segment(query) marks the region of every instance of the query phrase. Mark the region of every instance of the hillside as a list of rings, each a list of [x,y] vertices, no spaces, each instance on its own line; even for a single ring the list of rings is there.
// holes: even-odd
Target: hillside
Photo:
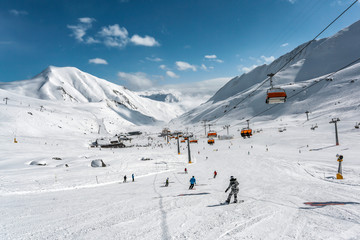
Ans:
[[[358,64],[347,68],[332,76],[333,82],[322,81],[304,92],[303,90],[316,81],[322,80],[332,73],[342,68],[359,57],[360,47],[360,21],[359,21],[340,31],[333,36],[312,42],[307,48],[298,55],[281,71],[274,78],[274,85],[285,89],[288,96],[288,101],[280,107],[276,107],[270,111],[264,113],[264,115],[269,115],[280,116],[286,114],[302,113],[304,111],[315,111],[320,110],[325,106],[333,105],[338,99],[343,103],[358,105],[357,96],[355,89],[359,89],[360,67]],[[247,119],[261,112],[266,110],[269,106],[265,104],[266,91],[270,86],[268,81],[249,97],[247,96],[258,88],[263,81],[267,78],[267,74],[276,72],[290,60],[298,51],[304,47],[306,43],[296,48],[292,51],[280,57],[270,64],[259,66],[250,72],[234,78],[226,84],[212,97],[204,104],[186,113],[174,122],[192,123],[196,123],[203,120],[217,121],[217,118],[224,122],[236,119],[238,120]],[[351,82],[357,84],[347,84]]]

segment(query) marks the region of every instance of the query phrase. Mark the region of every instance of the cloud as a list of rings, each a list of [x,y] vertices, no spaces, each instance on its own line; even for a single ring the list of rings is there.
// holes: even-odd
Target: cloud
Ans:
[[[293,4],[298,0],[286,0],[292,4]]]
[[[257,67],[259,66],[257,65],[253,65],[249,67],[240,66],[241,70],[242,71],[246,73],[250,72],[251,71]]]
[[[92,36],[87,36],[85,39],[85,36],[90,28],[92,28],[92,24],[95,20],[94,18],[85,17],[81,18],[78,18],[78,25],[68,25],[67,27],[72,30],[72,36],[80,42],[86,43],[88,44],[101,43],[108,47],[115,47],[122,48],[128,45],[129,41],[135,45],[147,46],[149,47],[156,46],[160,46],[159,42],[155,40],[155,38],[148,36],[142,37],[136,34],[129,38],[129,33],[125,27],[121,27],[117,24],[107,26],[103,26],[100,31],[97,32],[96,38]],[[160,60],[158,58],[154,60]]]
[[[275,59],[275,57],[273,56],[268,57],[264,56],[259,57],[267,64],[273,62]]]
[[[201,70],[202,69],[206,71],[208,69],[205,64],[202,64],[201,66]]]
[[[13,10],[9,10],[9,13],[15,16],[21,16],[28,15],[28,12],[27,11],[12,9]]]
[[[183,71],[191,69],[193,71],[197,71],[197,70],[196,66],[190,64],[186,62],[181,61],[177,61],[176,64],[178,70]]]
[[[175,74],[175,73],[171,71],[167,71],[166,73],[169,77],[174,78],[179,78],[179,76]]]
[[[160,58],[156,57],[150,58],[151,57],[146,57],[146,60],[154,62],[159,62],[164,61]]]
[[[125,81],[127,84],[129,89],[137,91],[139,90],[143,90],[151,88],[154,84],[153,81],[148,78],[146,74],[141,72],[133,73],[118,72],[118,76],[120,80]]]
[[[285,43],[281,45],[281,47],[285,47],[289,45],[289,43]]]
[[[90,43],[94,43],[97,41],[91,37],[86,40],[84,40],[84,36],[86,35],[86,31],[92,27],[92,22],[96,21],[94,20],[96,19],[85,17],[84,18],[80,18],[78,19],[79,23],[76,25],[68,25],[67,27],[73,31],[71,32],[73,32],[71,36],[74,36],[76,40],[77,40],[80,42]]]
[[[159,68],[163,70],[167,70],[167,69],[166,65],[160,65]]]
[[[206,60],[218,62],[219,63],[223,63],[223,60],[219,59],[218,59],[216,55],[205,55],[204,57]]]
[[[93,59],[89,59],[89,63],[98,64],[102,64],[107,65],[108,64],[106,60],[99,58],[95,58]]]
[[[208,59],[215,59],[218,57],[215,55],[205,55],[205,58]]]
[[[82,23],[86,24],[90,24],[96,20],[94,18],[84,17],[82,18],[78,18],[78,20]]]
[[[160,46],[160,44],[152,37],[146,35],[145,37],[142,37],[136,34],[132,36],[130,40],[133,44],[138,45],[150,47],[156,46]]]
[[[99,33],[100,36],[103,37],[103,42],[106,46],[111,47],[117,47],[121,48],[126,46],[128,42],[128,32],[126,28],[122,27],[121,27],[117,24],[113,25],[111,25],[106,27],[102,27],[101,31]]]

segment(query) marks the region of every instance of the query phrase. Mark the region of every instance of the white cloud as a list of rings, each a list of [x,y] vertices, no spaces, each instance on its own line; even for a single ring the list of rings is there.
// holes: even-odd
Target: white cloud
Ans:
[[[76,25],[68,25],[67,27],[72,30],[72,36],[80,42],[86,43],[88,44],[101,43],[109,47],[115,47],[122,48],[128,45],[129,41],[135,45],[148,46],[150,47],[155,46],[160,46],[159,42],[156,41],[153,37],[149,36],[142,37],[136,34],[129,38],[129,33],[125,27],[121,27],[117,24],[102,27],[96,36],[96,38],[92,36],[88,36],[85,38],[87,32],[92,26],[92,22],[97,21],[93,18],[84,17],[78,19],[79,23]],[[153,61],[161,61],[160,58],[154,58]]]
[[[73,36],[80,42],[90,43],[94,43],[97,41],[91,37],[84,41],[84,36],[86,35],[86,31],[92,27],[92,22],[96,20],[95,19],[85,17],[87,18],[80,18],[78,19],[79,23],[76,25],[68,25],[67,27],[73,31],[72,37]]]
[[[175,74],[175,73],[171,71],[167,71],[166,73],[169,77],[174,78],[179,78],[179,76]]]
[[[100,41],[93,38],[93,37],[89,37],[84,41],[89,44],[100,43]]]
[[[95,58],[93,59],[89,59],[89,63],[98,64],[103,64],[107,65],[108,64],[106,60],[99,58]]]
[[[204,58],[210,61],[214,61],[219,63],[223,63],[223,60],[216,58],[218,57],[214,54],[212,55],[205,55]]]
[[[208,69],[205,64],[202,64],[201,66],[201,70],[202,69],[206,71]]]
[[[154,85],[153,81],[148,78],[146,74],[141,72],[133,73],[118,72],[118,76],[120,80],[124,81],[128,84],[128,88],[132,90],[143,90],[148,89]]]
[[[167,69],[166,65],[160,65],[159,68],[165,70]]]
[[[197,70],[196,66],[190,64],[186,62],[181,61],[177,61],[176,64],[178,70],[183,71],[191,69],[193,71],[197,71]]]
[[[147,57],[145,58],[149,61],[155,62],[159,62],[164,61],[160,58],[156,57],[153,58]]]
[[[293,4],[298,0],[286,0],[289,2]]]
[[[113,25],[111,25],[107,27],[102,27],[102,30],[98,33],[101,33],[99,34],[105,37],[112,37],[127,38],[128,36],[128,32],[126,28],[122,27],[121,27],[117,24]]]
[[[11,14],[15,16],[28,15],[28,12],[21,10],[20,10],[13,9],[9,11]]]
[[[133,44],[138,45],[151,47],[156,46],[160,46],[160,44],[152,37],[146,35],[145,37],[142,37],[136,34],[132,36],[130,40]]]
[[[205,58],[208,59],[215,59],[218,57],[215,55],[205,55]]]
[[[257,65],[253,65],[249,67],[246,67],[242,65],[239,66],[239,71],[242,72],[243,72],[247,73],[251,71],[257,67],[259,66]]]
[[[285,43],[281,45],[281,47],[285,47],[289,45],[289,43]]]
[[[85,17],[81,18],[78,19],[81,23],[90,24],[95,21],[97,21],[93,18]]]
[[[117,47],[121,48],[126,46],[128,42],[128,32],[126,28],[122,27],[121,27],[117,24],[113,25],[111,25],[107,27],[102,27],[101,32],[100,30],[99,35],[103,37],[103,42],[106,46],[111,47]]]
[[[259,57],[267,64],[273,62],[275,59],[275,57],[273,56],[268,57],[264,56]]]

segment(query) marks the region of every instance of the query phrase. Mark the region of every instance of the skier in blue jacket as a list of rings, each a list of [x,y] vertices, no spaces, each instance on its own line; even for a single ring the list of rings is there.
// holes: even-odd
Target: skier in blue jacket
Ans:
[[[192,176],[192,178],[190,180],[190,185],[189,189],[193,189],[194,185],[195,183],[196,185],[196,180],[194,176]]]

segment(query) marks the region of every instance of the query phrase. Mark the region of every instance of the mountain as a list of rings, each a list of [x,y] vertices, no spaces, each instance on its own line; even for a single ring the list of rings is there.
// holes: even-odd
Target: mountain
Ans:
[[[74,67],[58,67],[50,66],[32,79],[5,83],[0,83],[0,88],[8,91],[29,97],[43,100],[47,100],[59,102],[65,102],[82,104],[89,103],[96,103],[103,102],[107,109],[114,112],[122,118],[136,125],[149,124],[153,124],[157,122],[166,122],[184,112],[182,110],[169,104],[164,102],[154,101],[148,98],[144,98],[122,86],[114,84],[81,71]]]
[[[263,115],[281,116],[287,114],[301,113],[307,110],[319,110],[326,105],[333,104],[339,97],[343,97],[345,91],[347,99],[341,99],[346,102],[358,99],[355,89],[359,90],[360,66],[356,64],[345,69],[337,73],[332,77],[334,81],[322,81],[315,86],[304,91],[308,86],[324,79],[327,75],[340,69],[359,58],[360,46],[360,21],[359,21],[342,30],[330,37],[311,42],[308,47],[299,54],[296,55],[307,43],[302,44],[290,52],[280,57],[268,65],[259,66],[248,73],[242,75],[232,79],[215,93],[207,102],[200,106],[179,117],[175,122],[180,122],[184,124],[195,123],[204,120],[217,121],[221,119],[224,123],[230,119],[235,119],[239,121],[243,121],[250,118],[264,111]],[[270,86],[268,82],[264,85],[260,86],[267,77],[267,74],[277,72],[283,65],[287,65],[281,71],[276,74],[273,80],[274,85],[285,89],[288,96],[288,101],[280,107],[275,107],[269,111],[265,110],[271,106],[265,104],[266,91]],[[353,104],[359,104],[356,100]],[[356,84],[347,84],[350,82]],[[252,93],[251,97],[247,96]]]

